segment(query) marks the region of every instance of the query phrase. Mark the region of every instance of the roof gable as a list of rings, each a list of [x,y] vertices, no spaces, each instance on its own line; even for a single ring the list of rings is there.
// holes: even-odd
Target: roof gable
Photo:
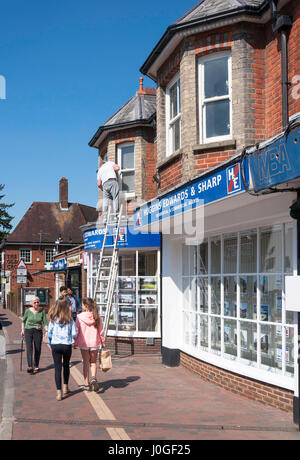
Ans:
[[[221,13],[231,11],[242,9],[246,7],[257,7],[261,6],[264,2],[264,0],[202,0],[186,13],[173,24],[183,24],[194,20],[211,16]]]

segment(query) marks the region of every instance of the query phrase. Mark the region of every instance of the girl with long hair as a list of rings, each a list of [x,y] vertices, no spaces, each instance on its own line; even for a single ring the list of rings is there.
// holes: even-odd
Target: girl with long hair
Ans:
[[[99,387],[96,377],[97,367],[97,359],[98,351],[101,347],[105,347],[105,340],[102,322],[96,303],[90,298],[82,298],[82,312],[77,316],[76,323],[78,330],[78,334],[74,345],[80,348],[83,361],[84,388],[89,391],[91,386],[93,391],[98,391]],[[89,380],[90,373],[92,378]]]
[[[74,343],[77,332],[77,328],[73,319],[72,318],[69,303],[66,299],[61,300],[57,300],[54,306],[49,311],[48,315],[49,319],[48,334],[48,342],[51,347],[55,371],[55,380],[57,391],[56,399],[60,401],[63,397],[69,393],[68,382],[69,382],[70,370],[69,365],[72,353],[72,344]],[[63,370],[63,379],[64,383],[62,392],[62,368]]]

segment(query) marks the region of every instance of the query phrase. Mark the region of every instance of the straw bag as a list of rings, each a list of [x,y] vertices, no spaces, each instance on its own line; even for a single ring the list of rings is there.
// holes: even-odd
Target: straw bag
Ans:
[[[99,366],[102,371],[105,372],[109,371],[112,367],[112,362],[111,355],[109,350],[102,349],[100,352],[99,357]]]

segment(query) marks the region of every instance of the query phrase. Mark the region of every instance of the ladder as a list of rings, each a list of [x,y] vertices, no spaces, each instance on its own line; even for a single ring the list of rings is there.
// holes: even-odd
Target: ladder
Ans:
[[[101,310],[105,305],[106,307],[105,315],[103,323],[104,337],[107,335],[109,323],[114,297],[116,280],[118,275],[119,259],[119,251],[117,247],[119,235],[120,235],[120,224],[122,213],[122,204],[118,215],[111,213],[109,207],[102,246],[100,253],[100,258],[99,262],[93,299],[97,304],[101,306]],[[100,295],[100,302],[97,302],[98,295]],[[108,248],[110,254],[104,253]],[[110,220],[113,215],[113,221]],[[106,264],[110,261],[110,265]],[[115,216],[118,218],[114,220]],[[112,239],[112,242],[108,241]]]

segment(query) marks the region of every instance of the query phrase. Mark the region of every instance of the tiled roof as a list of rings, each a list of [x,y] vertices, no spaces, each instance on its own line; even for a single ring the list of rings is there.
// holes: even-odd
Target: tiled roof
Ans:
[[[104,127],[111,126],[131,122],[143,120],[147,120],[155,113],[156,109],[156,96],[153,94],[137,94],[128,101],[113,115],[104,123]]]
[[[266,0],[202,0],[197,4],[174,23],[174,24],[183,24],[195,20],[215,15],[216,14],[231,11],[238,10],[247,7],[260,7]]]
[[[24,242],[29,243],[53,243],[61,236],[61,244],[81,244],[83,241],[83,235],[80,226],[87,224],[89,222],[94,222],[98,219],[98,214],[95,208],[76,203],[69,203],[69,207],[67,211],[61,211],[59,203],[39,202],[33,202],[13,232],[7,238],[7,242],[11,244]]]
[[[152,119],[156,112],[156,97],[155,92],[147,92],[146,90],[144,94],[137,94],[131,98],[114,114],[101,126],[99,128],[89,143],[90,146],[94,146],[97,141],[103,132],[108,131],[117,127],[126,127],[126,124],[131,124],[143,122],[147,123],[148,122],[150,123]]]

